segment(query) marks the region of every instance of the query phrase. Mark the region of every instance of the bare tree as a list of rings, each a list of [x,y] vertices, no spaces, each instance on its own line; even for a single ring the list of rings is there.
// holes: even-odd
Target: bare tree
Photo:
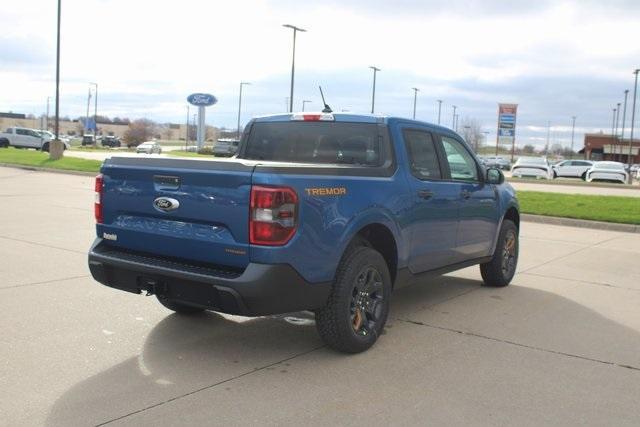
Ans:
[[[462,136],[466,142],[470,145],[473,150],[477,153],[480,148],[480,145],[483,137],[481,125],[479,123],[476,119],[469,117],[464,117],[461,122],[458,128],[461,132]]]
[[[129,146],[136,146],[143,142],[149,140],[156,132],[156,123],[148,119],[139,119],[131,122],[128,128],[124,134],[124,139],[125,143]]]

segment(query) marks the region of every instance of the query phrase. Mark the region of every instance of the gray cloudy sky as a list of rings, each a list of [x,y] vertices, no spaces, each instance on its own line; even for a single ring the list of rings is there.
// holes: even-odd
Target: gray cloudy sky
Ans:
[[[571,115],[577,115],[577,141],[579,146],[584,132],[610,131],[612,107],[623,100],[623,90],[632,88],[632,71],[640,65],[640,1],[511,1],[466,1],[368,0],[303,2],[290,0],[205,1],[185,0],[178,2],[107,0],[64,0],[63,4],[61,114],[75,117],[84,114],[88,81],[99,82],[99,112],[110,116],[147,117],[160,121],[184,121],[187,95],[193,91],[214,92],[220,103],[208,109],[207,123],[235,128],[239,80],[252,81],[245,89],[243,123],[251,116],[284,111],[289,88],[291,33],[280,26],[287,22],[309,29],[298,38],[295,108],[300,109],[302,99],[312,100],[307,109],[321,109],[317,87],[321,83],[333,110],[369,111],[371,91],[371,65],[379,66],[376,112],[402,116],[411,116],[414,86],[419,87],[418,119],[436,121],[437,99],[444,99],[443,123],[451,124],[451,105],[458,105],[461,117],[477,118],[494,141],[497,102],[519,103],[518,144],[544,145],[547,120],[552,123],[552,142],[569,143]],[[0,15],[0,110],[38,114],[45,110],[46,97],[54,95],[55,49],[55,1],[35,0],[14,3]]]

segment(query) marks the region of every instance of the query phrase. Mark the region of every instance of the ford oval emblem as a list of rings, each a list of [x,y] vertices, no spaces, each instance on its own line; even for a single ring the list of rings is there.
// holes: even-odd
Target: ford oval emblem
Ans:
[[[172,198],[164,197],[159,197],[154,200],[153,204],[156,209],[160,211],[166,212],[174,210],[178,208],[180,204],[178,200]]]
[[[187,101],[191,104],[195,106],[209,106],[213,105],[217,103],[217,99],[214,95],[202,93],[193,93],[187,97]]]

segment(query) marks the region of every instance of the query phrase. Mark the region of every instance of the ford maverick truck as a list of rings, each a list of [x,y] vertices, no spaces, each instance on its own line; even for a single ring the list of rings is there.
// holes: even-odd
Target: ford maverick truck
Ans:
[[[399,118],[337,113],[293,113],[254,118],[247,125],[234,158],[219,160],[113,157],[105,161],[95,182],[95,212],[97,237],[89,252],[89,268],[99,283],[124,291],[156,295],[161,304],[178,313],[189,314],[207,310],[247,316],[259,316],[301,311],[314,311],[319,334],[329,346],[340,351],[354,353],[368,349],[380,335],[387,319],[392,290],[402,286],[426,281],[431,276],[478,264],[485,286],[508,286],[516,271],[520,217],[516,194],[499,169],[483,167],[466,143],[452,130],[423,122]]]

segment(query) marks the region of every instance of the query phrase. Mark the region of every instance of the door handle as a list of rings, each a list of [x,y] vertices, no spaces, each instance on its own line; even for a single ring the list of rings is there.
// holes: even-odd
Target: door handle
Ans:
[[[471,192],[470,192],[467,190],[462,190],[461,195],[464,199],[469,199],[471,196]]]
[[[429,190],[419,190],[417,193],[419,197],[427,200],[433,197],[435,193],[433,191]]]

